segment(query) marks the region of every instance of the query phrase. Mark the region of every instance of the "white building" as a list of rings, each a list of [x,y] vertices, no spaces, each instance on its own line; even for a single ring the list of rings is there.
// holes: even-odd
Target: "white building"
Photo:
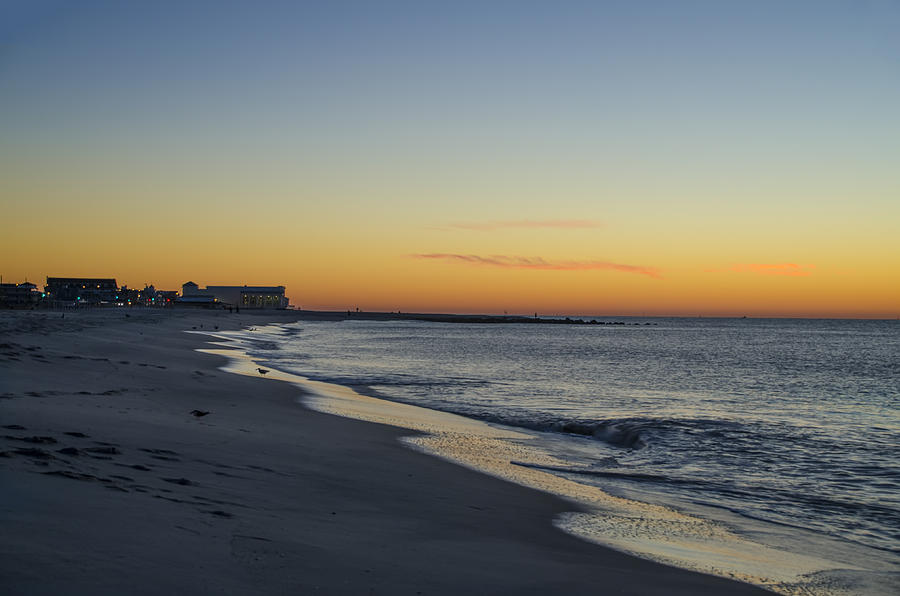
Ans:
[[[224,307],[232,307],[254,309],[284,309],[288,307],[290,301],[284,296],[285,286],[208,286],[203,290],[195,283],[190,281],[182,285],[182,294],[180,302],[188,304],[207,305],[220,305]]]

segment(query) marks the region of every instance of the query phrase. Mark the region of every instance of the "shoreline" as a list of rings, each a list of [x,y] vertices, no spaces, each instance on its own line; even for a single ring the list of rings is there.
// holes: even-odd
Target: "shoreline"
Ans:
[[[220,372],[221,360],[195,351],[205,343],[185,330],[222,330],[297,318],[291,315],[181,312],[124,317],[120,311],[56,317],[39,312],[3,317],[3,383],[0,389],[3,433],[0,472],[6,491],[3,506],[2,576],[8,593],[123,593],[318,590],[325,593],[457,593],[463,589],[478,593],[571,591],[584,594],[602,587],[627,593],[767,593],[751,585],[658,564],[579,540],[552,526],[553,518],[574,508],[559,497],[521,487],[406,448],[399,439],[410,434],[395,428],[322,414],[298,405],[296,387]]]
[[[541,431],[492,423],[396,400],[366,386],[346,386],[315,380],[279,369],[279,363],[256,358],[247,352],[258,341],[269,344],[283,327],[274,323],[270,330],[255,327],[254,333],[227,334],[216,344],[226,349],[204,351],[228,357],[231,361],[221,370],[258,377],[257,366],[268,367],[266,378],[292,383],[305,390],[304,405],[318,411],[409,429],[402,442],[413,449],[519,485],[559,496],[576,505],[573,511],[557,514],[552,524],[573,536],[651,561],[718,576],[736,579],[784,594],[850,594],[865,584],[865,593],[891,594],[890,578],[878,579],[879,572],[892,573],[851,546],[802,528],[743,516],[725,509],[668,499],[656,494],[631,495],[577,482],[552,473],[569,465],[539,448]],[[870,547],[856,545],[865,552]]]
[[[508,324],[593,325],[645,325],[634,321],[684,320],[723,321],[745,320],[751,322],[794,320],[811,321],[866,321],[875,322],[900,321],[900,316],[841,316],[753,315],[701,315],[635,314],[579,314],[575,313],[551,314],[521,314],[377,311],[329,310],[307,310],[296,308],[266,310],[245,309],[243,313],[226,313],[224,309],[183,306],[159,307],[132,306],[122,307],[106,305],[84,306],[13,308],[0,309],[0,313],[29,313],[40,315],[91,313],[117,313],[130,316],[150,313],[173,316],[190,315],[221,315],[231,318],[245,316],[249,317],[270,316],[277,319],[288,318],[294,320],[319,321],[417,321],[437,323],[503,325]]]

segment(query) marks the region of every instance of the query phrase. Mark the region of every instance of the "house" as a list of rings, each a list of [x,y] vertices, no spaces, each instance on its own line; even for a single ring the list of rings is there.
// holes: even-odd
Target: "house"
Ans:
[[[215,296],[207,291],[200,289],[196,283],[190,281],[183,284],[181,296],[178,300],[178,304],[201,306],[214,306],[218,302]]]
[[[45,289],[48,298],[53,301],[72,302],[80,304],[97,304],[107,302],[117,302],[119,290],[115,278],[72,278],[48,277]]]
[[[0,283],[0,306],[4,307],[15,308],[30,307],[36,305],[40,300],[42,296],[36,285],[26,281],[20,284],[10,283]]]

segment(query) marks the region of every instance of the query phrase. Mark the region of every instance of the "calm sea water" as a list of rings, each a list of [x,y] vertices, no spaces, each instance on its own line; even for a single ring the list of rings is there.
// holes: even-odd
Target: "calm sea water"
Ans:
[[[367,388],[388,399],[416,404],[504,425],[542,431],[544,448],[568,464],[550,471],[613,491],[643,491],[702,505],[724,508],[748,518],[803,528],[843,541],[872,547],[892,556],[900,552],[900,321],[664,319],[621,319],[626,325],[608,326],[451,324],[401,321],[299,322],[257,334],[251,352],[276,367],[322,381]]]

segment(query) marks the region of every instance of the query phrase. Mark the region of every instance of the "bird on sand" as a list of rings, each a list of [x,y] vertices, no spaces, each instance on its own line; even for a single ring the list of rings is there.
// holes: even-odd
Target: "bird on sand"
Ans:
[[[257,372],[258,370],[259,374],[264,375],[270,370],[262,368],[257,368]]]
[[[198,417],[202,417],[207,415],[211,412],[207,411],[203,411],[195,409],[190,412],[193,416]]]

